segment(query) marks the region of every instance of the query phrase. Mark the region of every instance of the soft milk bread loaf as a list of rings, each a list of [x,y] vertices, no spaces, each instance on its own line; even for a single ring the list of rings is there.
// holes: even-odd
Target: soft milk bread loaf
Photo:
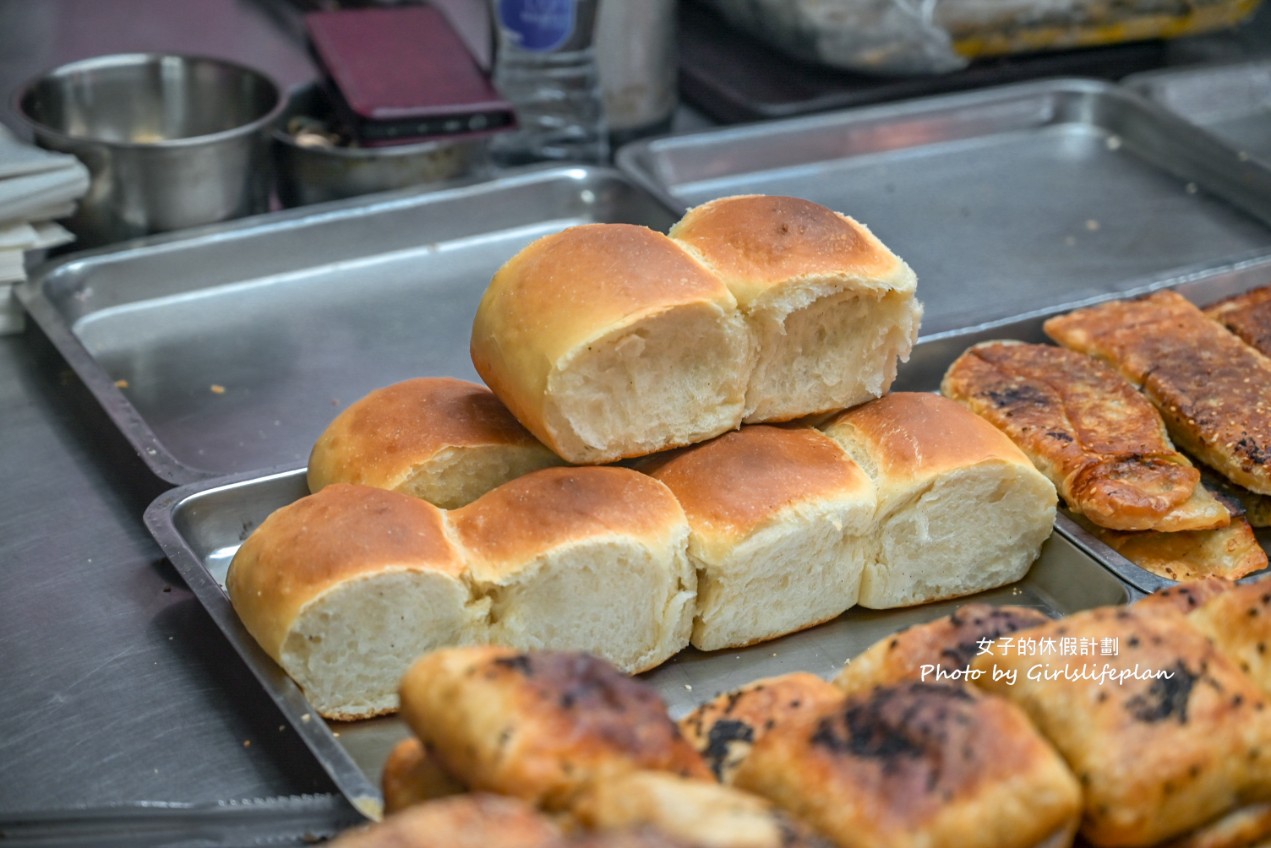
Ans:
[[[446,533],[444,512],[426,502],[397,492],[337,483],[273,512],[249,535],[230,564],[226,584],[233,606],[250,634],[302,689],[315,710],[326,717],[353,720],[396,710],[398,682],[413,658],[436,647],[478,641],[488,602],[475,598],[467,582],[464,556]]]
[[[691,643],[702,651],[743,646],[800,630],[833,618],[856,604],[876,504],[871,480],[832,439],[813,429],[753,424],[712,440],[637,463],[639,468],[666,485],[683,506],[690,528],[688,551],[698,576],[697,606]]]
[[[970,594],[1014,582],[1024,576],[1052,530],[1057,502],[1055,487],[1004,434],[953,400],[931,393],[894,393],[839,414],[821,426],[824,432],[840,443],[873,480],[877,496],[875,548],[863,571],[859,604],[872,608],[892,608]]]
[[[782,421],[846,408],[883,395],[894,381],[899,361],[906,361],[917,337],[922,310],[916,298],[916,274],[863,225],[845,215],[804,199],[776,196],[748,195],[717,199],[691,209],[669,232],[672,238],[693,248],[732,292],[757,343],[758,358],[747,384],[745,422]]]
[[[569,462],[598,464],[700,441],[738,426],[753,356],[751,340],[732,293],[682,245],[651,229],[627,224],[588,224],[540,238],[510,259],[494,276],[479,305],[471,337],[471,359],[483,380],[533,434]]]
[[[688,527],[683,510],[669,489],[654,479],[625,467],[544,468],[504,484],[450,515],[455,538],[467,554],[470,575],[478,593],[491,599],[488,641],[524,649],[585,650],[601,656],[626,671],[635,673],[659,664],[688,645],[697,581],[687,556]]]
[[[332,483],[356,483],[404,492],[449,510],[465,504],[498,485],[536,468],[564,463],[526,431],[488,388],[462,379],[440,378],[415,378],[376,389],[343,410],[317,439],[308,463],[308,486],[314,492]]]

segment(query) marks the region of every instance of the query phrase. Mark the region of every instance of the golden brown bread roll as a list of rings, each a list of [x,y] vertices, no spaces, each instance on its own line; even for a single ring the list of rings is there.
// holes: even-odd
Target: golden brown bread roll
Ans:
[[[363,718],[396,710],[398,681],[415,657],[438,646],[477,642],[486,610],[467,582],[465,557],[446,532],[444,512],[424,501],[392,491],[337,483],[275,511],[253,531],[234,556],[226,580],[227,594],[246,628],[269,655],[300,685],[313,708],[326,717],[341,719]]]
[[[690,528],[688,553],[698,575],[698,597],[691,644],[703,650],[745,646],[831,620],[856,604],[875,507],[873,486],[866,475],[833,440],[812,429],[753,425],[638,465],[641,469],[666,485],[683,506]]]
[[[330,843],[331,848],[503,848],[561,848],[564,838],[559,827],[547,817],[520,799],[484,793],[474,793],[435,800],[414,806],[386,817],[383,821],[348,830]]]
[[[1228,510],[1201,485],[1201,473],[1170,442],[1164,422],[1154,406],[1121,375],[1107,365],[1082,353],[1049,345],[998,341],[981,343],[967,350],[948,368],[940,386],[943,394],[960,402],[1004,432],[1055,485],[1069,509],[1103,528],[1128,531],[1151,530],[1167,531],[1204,530],[1225,526],[1230,519]]]
[[[526,649],[588,650],[630,672],[639,672],[658,665],[688,645],[696,592],[696,576],[687,558],[688,524],[678,501],[662,483],[631,469],[616,467],[544,468],[504,484],[449,515],[455,541],[464,549],[476,593],[491,600],[486,634],[489,642]]]
[[[830,843],[758,796],[711,782],[686,778],[664,772],[638,771],[590,784],[570,811],[582,825],[593,830],[606,831],[637,828],[651,828],[699,848],[832,848]]]
[[[893,848],[1033,848],[1039,845],[1067,846],[1077,827],[1081,789],[1058,755],[1034,729],[1022,711],[1005,700],[981,694],[972,687],[908,683],[849,696],[840,705],[781,724],[758,741],[735,775],[735,786],[764,796],[846,848],[886,845]]]
[[[701,754],[720,782],[731,783],[737,769],[758,740],[777,726],[812,711],[819,711],[842,700],[843,694],[830,683],[811,673],[794,672],[757,680],[737,689],[722,693],[681,718],[678,723],[683,735]]]
[[[710,771],[670,718],[663,700],[650,685],[621,673],[609,663],[587,654],[566,652],[521,652],[503,646],[440,649],[416,661],[401,683],[402,717],[448,772],[475,790],[511,794],[551,810],[565,810],[587,785],[638,770],[659,770],[710,780]]]
[[[1211,639],[1225,655],[1232,660],[1271,697],[1271,577],[1265,576],[1257,580],[1231,585],[1228,591],[1217,593],[1205,600],[1188,617],[1188,622]]]
[[[511,258],[494,276],[478,307],[471,336],[471,358],[482,379],[530,431],[562,458],[575,463],[602,463],[702,441],[736,427],[741,418],[747,377],[754,357],[751,339],[731,293],[695,256],[665,235],[643,227],[624,224],[586,224],[539,239]]]
[[[861,223],[816,203],[793,197],[745,195],[716,199],[693,208],[669,230],[670,237],[693,248],[732,292],[757,344],[758,358],[746,389],[745,422],[786,421],[816,413],[840,410],[885,394],[896,376],[898,362],[907,360],[918,333],[922,310],[915,296],[916,274]]]
[[[1036,647],[1029,651],[995,645],[993,653],[976,658],[973,667],[986,673],[975,684],[1017,703],[1066,760],[1084,787],[1083,837],[1096,846],[1147,846],[1184,835],[1242,808],[1271,801],[1271,705],[1252,680],[1177,613],[1108,607],[1078,613],[1027,632]]]
[[[447,510],[461,506],[500,484],[535,469],[564,463],[526,431],[486,387],[463,380],[437,377],[406,380],[373,391],[346,408],[329,424],[314,445],[308,464],[308,485],[312,492],[336,482],[364,484],[417,496]]]
[[[382,769],[381,782],[385,814],[390,815],[408,807],[440,798],[463,793],[467,788],[440,766],[435,756],[430,756],[422,742],[418,738],[411,736],[402,740],[391,749]]]
[[[913,681],[937,681],[938,670],[950,672],[967,668],[985,643],[1006,635],[1037,626],[1052,620],[1046,614],[1034,608],[1017,606],[995,606],[983,603],[968,603],[950,614],[929,622],[913,625],[877,642],[853,658],[834,679],[833,684],[845,693],[861,692],[875,687]]]
[[[872,608],[889,608],[966,595],[1022,579],[1052,531],[1057,499],[1054,487],[1004,434],[956,402],[936,394],[897,392],[836,415],[822,426],[873,479],[878,501],[875,551],[867,561],[862,578],[860,604]]]

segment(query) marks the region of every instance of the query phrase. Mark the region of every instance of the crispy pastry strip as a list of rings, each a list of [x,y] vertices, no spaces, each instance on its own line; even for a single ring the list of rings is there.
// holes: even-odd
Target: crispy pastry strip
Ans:
[[[1154,574],[1175,581],[1191,581],[1212,577],[1233,581],[1266,568],[1269,559],[1244,516],[1235,516],[1228,526],[1212,530],[1188,531],[1165,533],[1153,531],[1123,532],[1086,525],[1098,538],[1136,565]]]
[[[1230,297],[1211,305],[1204,310],[1205,314],[1218,322],[1264,355],[1271,356],[1271,284]]]
[[[1132,385],[1106,365],[1079,353],[1048,345],[995,341],[973,346],[953,363],[942,380],[942,392],[967,406],[1008,435],[1054,484],[1070,509],[1102,527],[1119,530],[1152,530],[1171,531],[1209,529],[1225,525],[1231,519],[1227,509],[1200,485],[1200,473],[1171,443],[1160,414]]]
[[[1050,319],[1043,325],[1046,333],[1062,345],[1109,361],[1126,377],[1140,387],[1161,413],[1176,444],[1236,483],[1261,494],[1271,494],[1271,361],[1174,291],[1162,291],[1140,299],[1109,302]]]

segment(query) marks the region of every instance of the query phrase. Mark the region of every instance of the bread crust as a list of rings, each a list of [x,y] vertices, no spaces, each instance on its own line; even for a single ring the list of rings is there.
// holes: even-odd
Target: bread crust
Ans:
[[[448,491],[434,493],[411,491],[413,475],[448,451],[478,449],[499,450],[506,466],[526,469],[564,463],[524,429],[488,388],[469,381],[442,377],[426,377],[406,380],[373,390],[337,415],[315,442],[309,459],[307,480],[311,492],[336,482],[361,484],[418,494],[447,510],[466,504],[457,486]]]
[[[840,702],[844,696],[836,687],[816,675],[806,672],[794,672],[756,680],[740,688],[723,693],[700,705],[677,722],[684,736],[700,753],[717,778],[724,783],[732,783],[737,770],[755,744],[776,726],[810,712],[817,712]]]
[[[736,786],[763,795],[847,848],[876,845],[975,848],[1031,848],[1058,831],[1069,835],[1076,830],[1081,790],[1058,756],[1036,732],[1022,712],[1008,702],[980,694],[974,688],[910,682],[848,697],[838,706],[780,725],[758,741],[735,775]]]
[[[988,341],[968,349],[948,369],[941,384],[942,393],[961,402],[1009,436],[1053,482],[1069,508],[1102,527],[1118,530],[1200,530],[1223,526],[1231,519],[1228,511],[1201,487],[1201,474],[1170,442],[1164,423],[1154,406],[1112,368],[1084,354],[1048,345]]]
[[[1080,778],[1085,793],[1082,834],[1095,845],[1148,846],[1185,834],[1244,803],[1271,800],[1271,705],[1249,677],[1179,614],[1160,610],[1105,607],[1071,615],[1027,632],[1039,647],[1045,640],[1078,646],[1077,652],[1042,654],[1000,644],[972,665],[985,673],[975,684],[1020,705]],[[1081,654],[1082,643],[1113,648]]]
[[[1177,292],[1166,290],[1136,300],[1114,301],[1049,319],[1044,324],[1045,333],[1060,344],[1107,361],[1144,392],[1160,412],[1175,443],[1234,482],[1260,494],[1271,494],[1271,360],[1211,319]]]
[[[348,830],[330,843],[330,848],[461,848],[562,848],[566,841],[560,829],[552,820],[521,800],[487,793],[474,793],[440,799],[414,806],[390,816],[380,822]]]
[[[1203,311],[1210,318],[1217,321],[1248,344],[1264,355],[1271,356],[1271,284],[1226,298],[1207,307]]]
[[[651,686],[628,676],[593,655],[568,652],[522,652],[498,646],[442,649],[418,659],[401,683],[402,716],[415,733],[438,757],[446,770],[474,789],[513,795],[552,810],[564,810],[589,783],[638,770],[662,770],[689,777],[711,779],[710,771],[670,718],[663,700]]]
[[[923,680],[923,665],[938,665],[948,669],[967,668],[986,642],[1049,622],[1051,617],[1034,608],[1008,605],[999,606],[983,603],[967,603],[947,616],[906,628],[872,645],[853,658],[834,679],[833,684],[844,693],[862,692],[876,687]]]
[[[782,295],[783,291],[814,279],[832,279],[859,290],[915,292],[917,280],[912,270],[861,223],[826,207],[801,198],[767,195],[738,195],[709,201],[689,210],[669,231],[670,238],[691,246],[721,278],[745,311],[764,299]]]
[[[720,386],[735,414],[725,409],[727,421],[696,438],[708,438],[738,424],[744,399],[745,373],[752,354],[732,293],[700,261],[678,243],[646,227],[624,224],[587,224],[540,238],[509,259],[494,275],[478,307],[471,336],[470,355],[479,375],[525,427],[560,455],[572,462],[601,463],[688,443],[681,440],[634,452],[631,445],[586,445],[557,411],[554,380],[591,347],[644,321],[677,311],[692,317],[696,327],[735,325],[736,350],[708,350],[720,369],[742,369],[742,374],[719,375]]]
[[[360,577],[391,571],[425,570],[461,583],[466,569],[464,558],[446,533],[444,513],[429,503],[394,492],[350,484],[334,484],[271,513],[248,537],[233,558],[226,577],[226,587],[234,607],[245,626],[270,656],[280,663],[283,643],[303,607],[329,590]]]

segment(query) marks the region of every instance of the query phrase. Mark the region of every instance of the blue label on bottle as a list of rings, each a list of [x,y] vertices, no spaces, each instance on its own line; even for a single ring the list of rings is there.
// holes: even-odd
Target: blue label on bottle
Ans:
[[[555,50],[564,44],[573,33],[575,26],[575,0],[498,0],[498,13],[500,25],[512,35],[520,47],[527,50],[546,52]]]

